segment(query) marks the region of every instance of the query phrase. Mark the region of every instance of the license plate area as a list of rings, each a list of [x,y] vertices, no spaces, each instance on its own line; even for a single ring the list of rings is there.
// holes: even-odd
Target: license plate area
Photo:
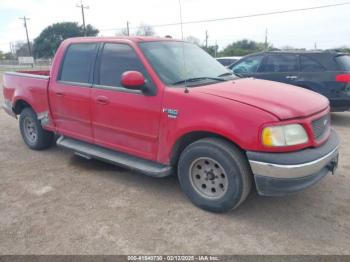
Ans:
[[[327,167],[330,171],[332,174],[333,175],[334,175],[338,167],[339,158],[339,154],[337,154],[329,163],[327,166]]]

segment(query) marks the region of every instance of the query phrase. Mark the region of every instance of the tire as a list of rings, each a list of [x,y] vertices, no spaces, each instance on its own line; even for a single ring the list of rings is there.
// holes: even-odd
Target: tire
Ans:
[[[39,120],[38,119],[36,114],[31,108],[27,107],[22,110],[20,114],[19,123],[20,131],[23,139],[26,144],[30,149],[37,150],[42,150],[47,148],[51,146],[53,142],[54,138],[54,133],[43,129]]]
[[[251,189],[252,183],[252,173],[246,157],[241,150],[229,142],[219,138],[203,138],[187,146],[180,156],[178,164],[178,175],[180,184],[182,189],[189,199],[197,206],[205,210],[213,212],[226,212],[239,206],[247,197]]]

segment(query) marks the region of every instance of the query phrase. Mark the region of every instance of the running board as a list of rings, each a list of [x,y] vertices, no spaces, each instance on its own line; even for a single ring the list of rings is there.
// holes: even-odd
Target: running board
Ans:
[[[126,168],[148,175],[154,177],[164,177],[172,174],[172,166],[163,165],[149,160],[147,160],[109,149],[85,142],[62,136],[57,140],[57,145],[71,150],[75,152],[75,154],[83,157],[89,159],[94,158]]]

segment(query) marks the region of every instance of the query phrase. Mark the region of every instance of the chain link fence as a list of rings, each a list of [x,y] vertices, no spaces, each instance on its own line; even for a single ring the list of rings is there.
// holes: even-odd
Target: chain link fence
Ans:
[[[41,70],[45,70],[49,69],[52,63],[52,59],[35,59],[34,62],[34,64],[22,64],[17,60],[0,60],[0,71],[9,71],[26,70],[30,70],[34,68],[37,69]]]

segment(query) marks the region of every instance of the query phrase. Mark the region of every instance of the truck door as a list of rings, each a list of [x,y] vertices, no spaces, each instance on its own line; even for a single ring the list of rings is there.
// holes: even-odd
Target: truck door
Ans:
[[[155,95],[147,95],[138,90],[132,90],[124,88],[120,83],[121,75],[126,71],[138,71],[142,73],[146,79],[147,85],[155,87],[144,66],[133,48],[129,44],[115,43],[105,43],[101,48],[95,72],[95,78],[93,87],[91,90],[91,102],[92,124],[93,134],[95,143],[106,147],[148,159],[156,160],[158,148],[158,138],[159,124],[161,113],[161,96],[159,92]]]
[[[87,141],[92,143],[92,136],[90,112],[90,95],[92,83],[93,69],[97,54],[98,47],[98,43],[78,43],[76,44],[72,44],[67,48],[56,79],[52,79],[51,85],[49,89],[49,96],[52,115],[59,133],[74,138]]]

